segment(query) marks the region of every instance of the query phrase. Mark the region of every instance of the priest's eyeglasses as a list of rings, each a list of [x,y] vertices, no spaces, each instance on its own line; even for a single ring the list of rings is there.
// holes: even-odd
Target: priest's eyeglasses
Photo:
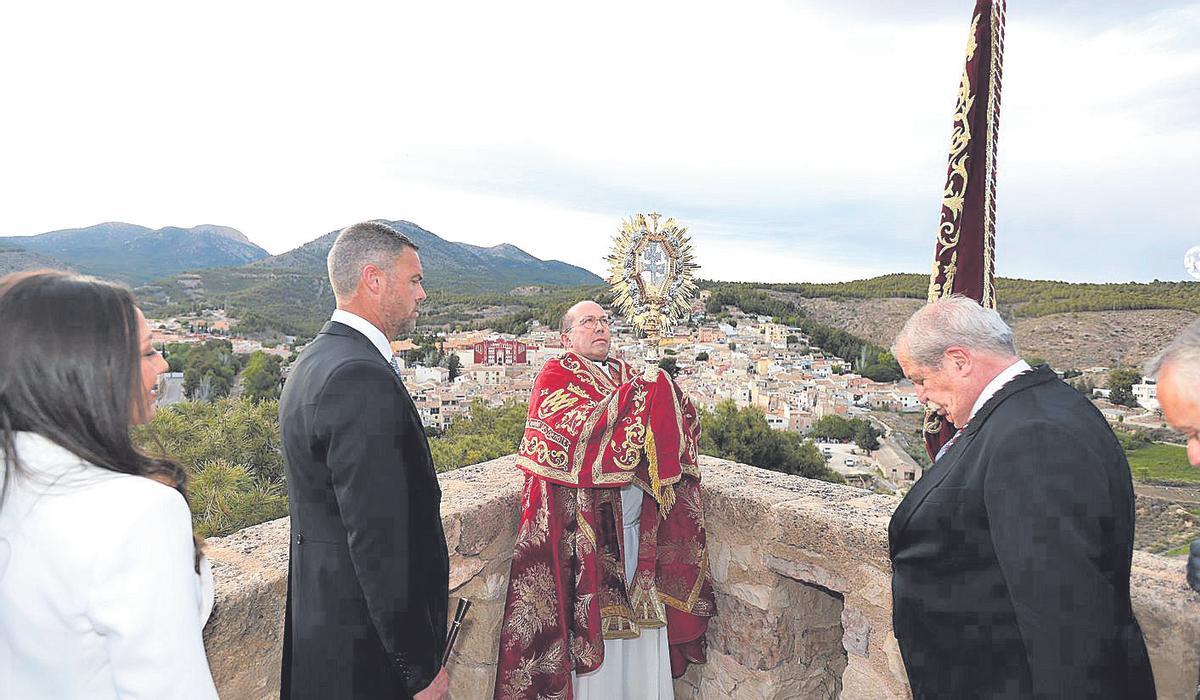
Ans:
[[[612,320],[610,316],[606,316],[595,317],[589,316],[581,319],[567,330],[567,332],[577,327],[582,327],[588,330],[595,330],[600,324],[607,328],[611,327]]]

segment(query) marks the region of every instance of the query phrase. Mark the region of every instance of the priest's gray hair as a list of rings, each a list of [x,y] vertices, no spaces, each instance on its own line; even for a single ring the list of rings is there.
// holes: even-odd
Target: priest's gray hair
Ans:
[[[385,223],[377,221],[365,221],[348,226],[339,233],[327,257],[328,276],[335,296],[339,300],[349,298],[356,291],[362,270],[369,263],[387,271],[401,253],[407,248],[417,251],[419,247],[406,236]]]
[[[1174,365],[1178,370],[1182,370],[1190,377],[1200,378],[1200,319],[1185,328],[1157,355],[1146,363],[1144,375],[1156,378],[1166,365]]]
[[[995,310],[983,307],[974,300],[956,293],[930,303],[918,310],[905,324],[892,346],[893,355],[903,354],[923,367],[940,368],[945,350],[953,346],[960,346],[976,352],[986,353],[1002,357],[1016,357],[1012,330]]]

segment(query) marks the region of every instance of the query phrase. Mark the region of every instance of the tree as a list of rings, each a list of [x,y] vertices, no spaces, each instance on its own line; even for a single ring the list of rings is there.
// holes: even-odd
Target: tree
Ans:
[[[226,399],[210,403],[183,403],[158,410],[148,426],[136,427],[132,433],[136,443],[151,454],[163,454],[178,462],[189,475],[189,499],[197,532],[203,536],[219,536],[287,514],[286,487],[283,477],[283,460],[279,444],[278,402],[271,400]]]
[[[448,381],[453,382],[462,372],[462,363],[457,353],[449,353],[446,358],[446,367],[448,370]]]
[[[733,401],[724,401],[717,405],[714,412],[703,412],[701,416],[702,431],[700,448],[703,453],[770,470],[829,481],[841,481],[841,477],[826,467],[824,457],[813,443],[792,432],[772,430],[763,413],[754,406],[739,410]]]
[[[903,375],[900,367],[894,356],[889,351],[881,351],[876,354],[873,362],[868,360],[858,369],[861,375],[877,382],[891,382],[899,380]],[[864,346],[864,354],[870,354],[865,352],[867,346]]]
[[[709,359],[709,355],[707,351],[702,351],[697,353],[695,359],[696,362],[707,362]]]
[[[256,401],[279,399],[280,391],[280,382],[282,375],[282,357],[266,353],[260,350],[251,354],[242,373],[242,382],[246,398]]]
[[[879,449],[880,445],[878,438],[882,433],[867,421],[859,419],[852,419],[854,431],[853,440],[857,447],[869,452]]]
[[[1130,407],[1136,407],[1137,403],[1132,390],[1132,385],[1141,382],[1142,376],[1137,370],[1130,368],[1117,368],[1110,371],[1108,377],[1108,387],[1110,391],[1109,400],[1114,404],[1122,405]]]
[[[240,368],[240,364],[232,349],[232,344],[227,340],[210,340],[200,344],[194,344],[183,349],[182,369],[184,373],[184,395],[190,399],[204,401],[214,401],[229,395],[235,378]],[[169,350],[179,344],[168,345]]]
[[[525,403],[509,403],[496,408],[489,407],[483,400],[477,399],[471,403],[468,415],[457,417],[441,436],[430,438],[429,443],[436,471],[441,472],[515,453],[522,437],[528,408]]]
[[[809,431],[809,436],[815,439],[829,441],[844,442],[852,440],[855,435],[855,428],[851,421],[838,415],[829,415],[818,420]]]
[[[1071,386],[1086,397],[1092,397],[1095,386],[1094,382],[1090,378],[1080,377],[1067,382]]]
[[[679,369],[676,358],[672,357],[664,357],[659,361],[658,366],[668,373],[673,378],[678,375]]]

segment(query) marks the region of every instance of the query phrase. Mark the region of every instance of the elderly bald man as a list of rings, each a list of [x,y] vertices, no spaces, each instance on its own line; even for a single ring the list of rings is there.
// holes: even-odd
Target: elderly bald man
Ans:
[[[614,698],[664,699],[673,697],[672,675],[681,675],[689,664],[705,661],[705,629],[715,606],[709,580],[697,457],[699,422],[694,405],[664,371],[650,379],[611,355],[610,315],[594,301],[582,301],[567,311],[560,326],[564,355],[546,362],[535,383],[524,434],[518,452],[518,466],[525,474],[521,519],[510,573],[494,696],[502,700],[551,697],[599,700]]]
[[[1200,467],[1200,320],[1187,327],[1157,356],[1147,363],[1145,375],[1157,378],[1157,396],[1165,420],[1187,437],[1187,453],[1189,461],[1193,466]],[[1192,541],[1187,567],[1187,581],[1193,589],[1200,592],[1200,540]]]
[[[1011,330],[998,314],[965,297],[953,296],[931,303],[912,315],[892,348],[907,377],[916,384],[919,399],[959,430],[894,512],[889,531],[893,576],[894,628],[915,698],[1154,698],[1154,683],[1142,634],[1132,612],[1129,591],[1134,519],[1131,477],[1124,454],[1102,414],[1044,365],[1033,369],[1017,356]]]

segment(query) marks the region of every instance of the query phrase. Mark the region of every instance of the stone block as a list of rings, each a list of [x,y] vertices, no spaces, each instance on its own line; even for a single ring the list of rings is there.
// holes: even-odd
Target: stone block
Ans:
[[[808,584],[814,584],[833,591],[844,593],[850,589],[850,584],[845,577],[834,571],[807,561],[791,561],[768,555],[765,559],[766,567],[773,571],[794,580]]]
[[[717,616],[710,624],[708,634],[710,649],[715,649],[731,658],[744,668],[759,671],[775,668],[789,655],[796,643],[795,628],[792,624],[794,613],[789,611],[769,610],[750,604],[735,596],[719,593],[716,597],[717,607]]]
[[[476,576],[486,566],[486,561],[478,557],[465,557],[455,554],[450,556],[449,563],[449,589],[452,593]]]
[[[866,616],[859,610],[844,607],[841,617],[843,633],[843,645],[848,653],[863,657],[869,657],[870,623]]]

